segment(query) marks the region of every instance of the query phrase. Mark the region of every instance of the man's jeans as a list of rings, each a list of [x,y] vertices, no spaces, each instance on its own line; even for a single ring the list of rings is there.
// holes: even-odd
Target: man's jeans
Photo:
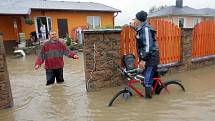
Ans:
[[[145,68],[143,73],[144,77],[144,83],[145,87],[151,87],[152,85],[154,73],[156,71],[156,67],[150,66],[146,66],[146,68]]]

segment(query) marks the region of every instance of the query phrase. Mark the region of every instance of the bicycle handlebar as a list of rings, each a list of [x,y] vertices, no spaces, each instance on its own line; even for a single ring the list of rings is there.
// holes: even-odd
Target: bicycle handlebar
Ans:
[[[133,76],[133,78],[138,75],[141,74],[142,74],[143,70],[143,69],[138,68],[130,70],[126,70],[125,68],[120,68],[120,71],[123,75],[124,73],[126,77],[132,78]]]
[[[137,68],[135,69],[134,69],[126,71],[128,73],[135,73],[139,74],[143,72],[143,69]]]

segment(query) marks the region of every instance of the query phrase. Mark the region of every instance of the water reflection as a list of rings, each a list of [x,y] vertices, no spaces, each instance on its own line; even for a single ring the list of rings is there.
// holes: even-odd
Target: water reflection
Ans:
[[[49,100],[47,101],[50,102],[50,110],[45,110],[48,112],[44,112],[44,116],[45,114],[47,118],[52,119],[60,118],[60,119],[64,120],[63,116],[66,112],[66,108],[68,105],[67,99],[65,98],[67,98],[65,94],[65,90],[63,86],[59,85],[54,85],[47,89],[48,91],[48,95],[47,95]]]

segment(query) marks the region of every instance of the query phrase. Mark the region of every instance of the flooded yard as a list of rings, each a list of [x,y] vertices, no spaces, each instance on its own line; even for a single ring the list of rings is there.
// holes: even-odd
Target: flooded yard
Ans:
[[[164,92],[159,95],[154,96],[152,100],[146,100],[136,95],[125,101],[120,98],[114,103],[112,107],[107,107],[108,102],[117,91],[118,91],[125,86],[111,88],[96,92],[87,93],[85,87],[85,80],[83,54],[79,52],[80,60],[73,60],[65,57],[65,64],[64,73],[65,83],[61,84],[57,84],[50,86],[45,86],[46,83],[45,78],[45,72],[43,68],[38,71],[34,71],[34,61],[36,57],[34,54],[23,58],[14,59],[10,57],[7,58],[8,69],[9,71],[12,91],[14,99],[14,107],[10,109],[0,110],[0,121],[183,121],[215,121],[215,80],[214,76],[215,72],[215,66],[206,67],[198,70],[180,73],[163,77],[166,79],[176,79],[181,80],[186,89],[185,93],[175,88],[171,90],[170,94]]]

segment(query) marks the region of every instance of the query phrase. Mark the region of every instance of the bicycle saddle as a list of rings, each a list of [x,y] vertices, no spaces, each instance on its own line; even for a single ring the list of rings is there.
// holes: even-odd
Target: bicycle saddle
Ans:
[[[123,58],[123,63],[126,69],[127,70],[131,70],[135,69],[135,64],[134,66],[135,60],[135,56],[132,54],[126,54],[128,55],[124,55]]]

